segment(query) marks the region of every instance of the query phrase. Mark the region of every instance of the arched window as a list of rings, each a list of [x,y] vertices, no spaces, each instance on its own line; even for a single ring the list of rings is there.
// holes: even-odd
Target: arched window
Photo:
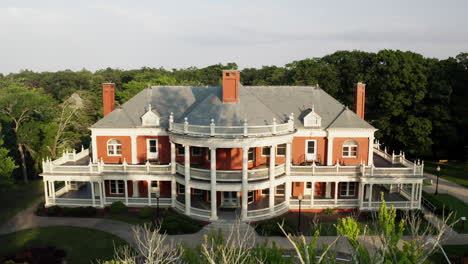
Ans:
[[[353,158],[357,157],[358,147],[358,145],[356,141],[352,140],[346,140],[343,144],[343,158]]]
[[[122,149],[122,145],[120,141],[116,139],[110,139],[107,143],[108,156],[121,156]]]

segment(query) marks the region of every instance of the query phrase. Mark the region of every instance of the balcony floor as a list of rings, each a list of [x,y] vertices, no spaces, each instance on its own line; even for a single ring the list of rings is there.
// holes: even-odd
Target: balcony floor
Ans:
[[[380,156],[374,153],[373,156],[373,162],[376,167],[388,168],[391,167],[398,167],[402,168],[405,167],[404,165],[400,164],[393,164],[390,162],[386,160]]]

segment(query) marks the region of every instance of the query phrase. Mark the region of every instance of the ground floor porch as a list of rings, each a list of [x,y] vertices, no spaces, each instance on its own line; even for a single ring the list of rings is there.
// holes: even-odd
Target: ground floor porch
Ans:
[[[63,206],[91,206],[102,208],[111,204],[116,201],[121,201],[129,207],[171,207],[180,212],[200,220],[213,221],[219,218],[233,218],[237,216],[243,220],[249,222],[262,220],[278,216],[288,211],[316,211],[328,209],[358,209],[362,211],[378,210],[384,199],[388,204],[400,209],[415,209],[420,208],[422,183],[375,184],[355,181],[349,182],[313,182],[285,181],[279,184],[270,186],[264,189],[249,190],[245,192],[237,190],[228,191],[222,190],[206,190],[192,187],[187,191],[185,185],[174,180],[150,181],[109,180],[93,181],[55,181],[45,180],[46,206],[58,205]],[[213,193],[216,198],[211,200]]]

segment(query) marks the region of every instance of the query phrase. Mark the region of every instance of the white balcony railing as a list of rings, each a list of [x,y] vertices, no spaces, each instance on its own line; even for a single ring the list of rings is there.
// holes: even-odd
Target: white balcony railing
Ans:
[[[255,125],[257,126],[248,125],[247,121],[245,120],[243,125],[239,126],[217,126],[212,118],[210,125],[191,125],[186,116],[184,123],[177,123],[173,121],[172,112],[169,119],[169,131],[174,133],[200,136],[221,137],[250,137],[269,136],[285,134],[294,132],[294,118],[291,113],[287,122],[278,124],[276,118],[273,118],[272,125]]]
[[[242,170],[216,170],[216,177],[217,181],[227,181],[236,182],[242,180]],[[192,168],[191,166],[190,171],[190,177],[196,179],[209,181],[211,178],[211,173],[210,169]],[[254,180],[269,179],[269,168],[263,168],[261,169],[256,169],[248,170],[248,180]],[[279,164],[275,166],[275,177],[284,174],[285,170],[285,164]],[[177,163],[176,168],[177,173],[185,176],[185,169],[184,164]]]
[[[255,221],[262,220],[268,218],[270,218],[281,215],[288,211],[289,209],[288,202],[284,201],[280,203],[275,205],[273,209],[273,212],[270,211],[270,208],[265,208],[253,210],[248,210],[247,213],[247,217],[249,221]]]

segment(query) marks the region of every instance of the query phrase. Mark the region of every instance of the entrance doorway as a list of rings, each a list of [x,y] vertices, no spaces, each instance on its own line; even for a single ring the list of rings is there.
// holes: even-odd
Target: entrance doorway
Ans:
[[[222,192],[222,200],[221,207],[226,208],[237,208],[239,207],[238,200],[237,192]]]

